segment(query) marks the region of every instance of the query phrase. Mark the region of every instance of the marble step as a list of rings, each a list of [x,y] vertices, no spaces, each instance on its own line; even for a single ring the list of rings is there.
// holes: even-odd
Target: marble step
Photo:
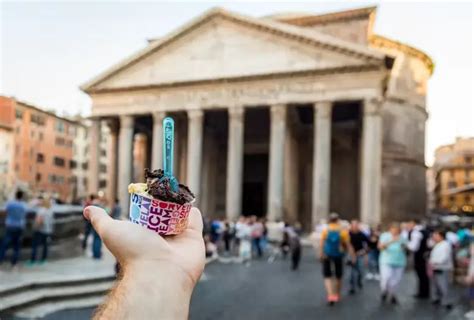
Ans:
[[[3,311],[28,307],[38,302],[45,302],[55,300],[55,303],[71,297],[79,297],[77,296],[85,297],[89,295],[104,294],[114,285],[114,281],[106,279],[108,280],[95,282],[94,283],[76,284],[72,285],[68,284],[36,288],[22,291],[17,291],[11,294],[4,296],[0,299],[0,311]]]
[[[14,313],[14,316],[17,317],[27,319],[35,319],[42,318],[52,313],[64,310],[77,309],[96,307],[103,302],[105,298],[105,294],[99,294],[97,295],[92,295],[85,297],[81,297],[79,298],[75,297],[58,301],[51,301],[41,302],[31,306],[23,308],[19,311]]]

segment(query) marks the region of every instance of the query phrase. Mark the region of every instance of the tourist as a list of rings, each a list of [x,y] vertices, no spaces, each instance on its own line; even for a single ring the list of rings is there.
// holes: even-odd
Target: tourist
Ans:
[[[122,207],[121,209],[120,203],[118,198],[116,198],[114,203],[112,207],[111,213],[111,217],[114,219],[119,220],[121,217],[122,211]]]
[[[289,241],[289,246],[291,254],[291,268],[293,271],[297,270],[301,259],[302,246],[301,243],[301,236],[302,230],[300,222],[296,222],[293,226],[289,226],[285,228],[285,233],[287,233]]]
[[[380,280],[379,271],[379,254],[380,252],[378,248],[378,244],[380,235],[380,233],[378,229],[371,228],[367,243],[368,247],[368,272],[366,277],[369,281],[373,279],[378,281]]]
[[[252,229],[251,222],[249,218],[246,218],[244,222],[241,227],[240,234],[240,238],[239,255],[241,262],[247,266],[250,266],[250,261],[252,257],[252,239],[251,235]]]
[[[351,268],[350,279],[350,294],[355,294],[357,288],[362,289],[363,287],[362,278],[363,280],[363,269],[364,259],[366,255],[368,246],[368,239],[366,235],[362,232],[359,226],[359,221],[353,220],[351,223],[349,232],[351,247],[352,245],[352,253],[350,263]]]
[[[146,230],[141,226],[127,221],[114,220],[101,208],[93,206],[85,208],[84,215],[94,225],[94,230],[98,231],[106,246],[119,261],[123,267],[123,275],[116,284],[105,303],[95,314],[94,319],[151,319],[159,317],[161,319],[188,319],[189,305],[192,292],[202,273],[205,263],[204,244],[202,236],[202,218],[198,209],[191,208],[187,230],[179,235],[171,237],[160,237],[153,233]]]
[[[241,240],[243,236],[243,233],[242,233],[245,227],[245,220],[246,220],[244,216],[240,216],[238,220],[235,224],[235,228],[234,247],[234,254],[239,255],[239,251]]]
[[[380,271],[381,298],[384,303],[389,297],[392,304],[398,304],[397,295],[398,286],[403,276],[403,273],[407,263],[406,252],[405,254],[406,244],[406,239],[400,236],[401,231],[399,224],[393,223],[390,227],[389,231],[382,234],[379,241],[380,259],[379,263]]]
[[[285,260],[287,256],[290,251],[290,237],[286,229],[290,227],[290,224],[286,222],[284,222],[282,237],[282,240],[280,244],[281,253],[284,260]]]
[[[262,257],[263,253],[261,245],[261,241],[263,234],[264,228],[262,223],[258,220],[256,216],[252,216],[251,219],[251,230],[252,246],[254,250],[259,258]]]
[[[24,191],[18,190],[15,194],[15,199],[7,202],[5,208],[6,213],[5,226],[5,233],[0,248],[0,265],[3,261],[6,253],[11,245],[13,249],[13,253],[11,257],[11,263],[12,267],[16,266],[20,254],[22,235],[25,228],[27,210],[26,205],[23,199],[24,197]]]
[[[43,265],[46,261],[48,253],[48,243],[53,232],[53,220],[54,216],[53,212],[51,208],[51,199],[45,197],[40,199],[41,203],[40,201],[36,214],[35,221],[33,225],[33,230],[32,251],[30,260],[29,265],[34,265],[37,261],[37,254],[38,246],[42,246],[42,251],[41,260],[38,262]]]
[[[82,248],[85,253],[86,248],[87,250],[87,245],[88,239],[92,231],[92,226],[90,222],[86,218],[84,221],[84,237],[82,243]],[[93,204],[96,198],[97,197],[93,194],[90,194],[88,198],[84,203],[84,208],[85,208]]]
[[[430,254],[429,261],[430,266],[433,272],[432,277],[433,280],[432,285],[432,290],[433,304],[438,305],[440,304],[448,309],[452,308],[449,292],[450,292],[449,278],[453,269],[452,252],[452,246],[446,239],[445,231],[437,230],[433,232],[432,238],[435,244]]]
[[[471,310],[469,311],[465,314],[465,318],[472,320],[474,320],[474,242],[472,241],[471,240],[470,249],[470,253],[468,271],[466,278],[466,284],[468,285],[469,289],[468,294],[469,292],[469,297]]]
[[[222,235],[222,236],[224,243],[225,254],[230,254],[231,248],[231,243],[233,239],[234,235],[234,230],[228,221],[225,221],[224,224],[224,229]]]
[[[264,252],[267,250],[268,240],[268,229],[267,225],[266,220],[265,218],[260,218],[259,220],[262,225],[262,235],[260,243],[262,251]]]
[[[331,213],[329,217],[329,223],[327,228],[322,231],[320,242],[320,258],[323,263],[323,270],[324,282],[327,295],[327,301],[330,306],[340,301],[342,287],[343,265],[343,259],[346,252],[352,253],[351,250],[349,235],[346,229],[345,231],[339,222],[339,217],[337,213]]]
[[[429,232],[416,220],[412,220],[407,223],[408,239],[407,248],[413,253],[414,259],[414,266],[418,280],[418,290],[414,297],[421,299],[428,299],[430,296],[430,286],[427,267],[427,257],[429,248],[428,247]]]

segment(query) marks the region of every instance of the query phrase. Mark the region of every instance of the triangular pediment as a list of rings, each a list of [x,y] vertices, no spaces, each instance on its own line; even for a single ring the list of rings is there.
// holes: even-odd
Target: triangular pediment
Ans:
[[[356,48],[352,51],[341,42],[331,42],[324,36],[320,39],[291,27],[281,26],[277,23],[267,23],[257,24],[221,13],[207,16],[168,38],[150,43],[148,47],[124,63],[119,65],[90,83],[85,85],[84,90],[101,90],[137,87],[206,80],[233,78],[237,77],[313,70],[361,65],[381,61],[380,56]]]

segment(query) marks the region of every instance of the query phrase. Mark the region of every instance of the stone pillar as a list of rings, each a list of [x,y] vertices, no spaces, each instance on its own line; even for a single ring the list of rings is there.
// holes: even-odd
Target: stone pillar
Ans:
[[[187,151],[187,171],[186,169],[187,184],[196,197],[196,205],[198,205],[200,192],[201,178],[202,149],[203,123],[203,110],[190,110],[188,113],[188,128]]]
[[[331,138],[332,106],[331,102],[327,101],[323,101],[314,104],[314,115],[313,160],[313,175],[312,198],[312,228],[322,219],[327,217],[329,213],[330,191],[331,163]]]
[[[128,185],[132,182],[133,150],[134,120],[132,116],[121,116],[120,119],[119,146],[119,170],[118,181],[119,187],[118,189],[120,204],[122,208],[122,214],[126,216],[128,212],[129,204],[129,200]]]
[[[244,141],[244,107],[233,107],[228,109],[229,117],[227,161],[226,198],[226,215],[227,219],[234,221],[242,214],[242,186]]]
[[[299,220],[298,213],[298,206],[300,195],[299,190],[300,190],[299,169],[299,155],[298,140],[296,136],[295,128],[299,123],[294,119],[297,117],[295,109],[287,109],[287,127],[285,139],[285,148],[284,173],[284,220],[293,223]]]
[[[110,137],[109,142],[107,174],[108,175],[107,182],[107,197],[110,203],[115,203],[115,199],[117,198],[117,182],[118,170],[117,172],[118,164],[118,123],[114,120],[109,120],[108,124],[110,131]]]
[[[286,129],[286,105],[281,105],[274,105],[270,107],[270,120],[271,124],[270,133],[269,175],[267,211],[267,218],[271,221],[283,220],[283,177],[285,141]]]
[[[160,168],[163,169],[162,162],[162,135],[163,129],[162,122],[166,115],[166,113],[161,111],[153,113],[153,121],[152,146],[151,155],[152,159],[151,164],[151,170],[155,170]]]
[[[100,163],[100,151],[101,129],[101,123],[99,119],[93,119],[90,130],[89,141],[89,150],[88,177],[88,186],[89,194],[97,194],[99,189],[99,179],[100,171],[99,173]]]
[[[381,204],[382,148],[382,142],[383,134],[382,130],[381,103],[376,99],[366,99],[363,108],[364,109],[362,133],[361,189],[360,202],[360,217],[361,221],[374,226],[381,222]]]
[[[148,160],[147,158],[149,153],[147,149],[147,138],[146,134],[142,133],[136,133],[134,136],[132,151],[133,149],[133,161],[132,159],[133,166],[133,170],[132,181],[137,182],[144,182],[145,180],[144,170],[145,170]]]

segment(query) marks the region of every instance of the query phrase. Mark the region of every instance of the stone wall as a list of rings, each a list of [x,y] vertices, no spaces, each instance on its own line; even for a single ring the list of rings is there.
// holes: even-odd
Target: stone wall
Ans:
[[[356,19],[348,21],[347,20],[341,21],[334,21],[329,23],[319,24],[309,27],[310,28],[315,30],[344,40],[361,44],[366,45],[368,42],[368,35],[370,24],[369,19],[364,18],[362,19]]]
[[[410,217],[423,217],[426,212],[426,168],[424,162],[425,125],[426,113],[419,107],[405,103],[388,100],[383,107],[383,128],[384,132],[383,141],[382,191],[382,221],[387,222],[395,220],[404,220]]]

